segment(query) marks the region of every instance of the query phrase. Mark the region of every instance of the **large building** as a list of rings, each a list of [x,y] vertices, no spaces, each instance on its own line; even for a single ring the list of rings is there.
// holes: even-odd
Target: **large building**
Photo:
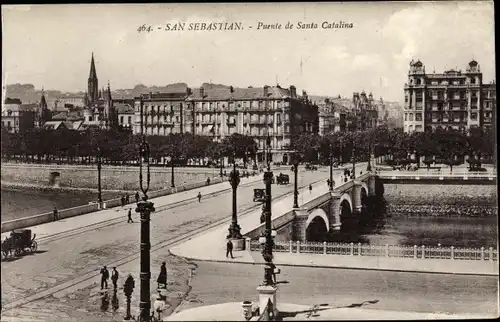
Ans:
[[[6,98],[2,105],[1,117],[4,128],[11,133],[19,133],[34,128],[36,116],[37,108],[37,104],[24,104],[18,99],[14,99]]]
[[[411,60],[408,76],[408,82],[404,88],[405,95],[404,114],[404,131],[407,132],[432,130],[437,128],[461,130],[465,131],[472,127],[491,127],[494,121],[496,109],[496,84],[492,82],[488,84],[484,83],[478,62],[473,60],[468,65],[465,72],[458,70],[448,70],[441,74],[435,73],[427,74],[423,64],[420,60],[415,61]]]
[[[134,133],[140,133],[140,106],[141,100],[144,115],[145,133],[152,135],[167,135],[171,133],[190,133],[212,137],[215,141],[220,141],[226,137],[236,133],[253,137],[258,145],[260,150],[257,154],[258,161],[263,161],[266,138],[270,137],[270,146],[268,158],[273,162],[289,163],[291,155],[290,145],[294,137],[305,132],[318,133],[318,108],[309,100],[306,92],[301,96],[297,95],[295,85],[288,89],[278,86],[265,86],[261,88],[235,88],[231,86],[204,84],[199,88],[191,89],[186,86],[183,90],[145,95],[135,98],[135,114]]]

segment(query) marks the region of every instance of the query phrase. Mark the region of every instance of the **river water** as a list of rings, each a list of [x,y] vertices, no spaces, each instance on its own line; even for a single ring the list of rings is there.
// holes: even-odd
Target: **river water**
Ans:
[[[415,217],[407,213],[386,212],[387,205],[448,205],[453,208],[456,204],[475,206],[479,204],[492,208],[496,202],[496,186],[449,186],[445,189],[440,185],[399,185],[385,185],[385,207],[377,207],[377,211],[369,215],[363,220],[355,222],[351,225],[343,224],[341,231],[327,236],[326,241],[343,242],[366,243],[382,245],[386,244],[411,246],[416,245],[436,245],[462,247],[497,247],[498,235],[497,216],[480,216],[470,217],[466,216],[448,217],[431,216]],[[59,192],[5,189],[1,190],[1,222],[52,211],[54,206],[61,209],[82,205],[97,199],[96,192],[70,191]],[[103,200],[118,196],[117,193],[103,192]]]
[[[89,191],[52,191],[24,190],[7,188],[2,188],[1,193],[1,222],[49,212],[55,207],[62,209],[74,207],[87,204],[91,201],[97,201],[97,193]],[[106,191],[102,193],[103,201],[118,196],[118,193]]]

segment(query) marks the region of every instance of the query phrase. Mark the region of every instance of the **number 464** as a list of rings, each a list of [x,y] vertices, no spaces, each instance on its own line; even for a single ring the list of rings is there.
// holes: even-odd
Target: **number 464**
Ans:
[[[150,32],[152,31],[152,27],[150,25],[146,25],[144,24],[140,26],[139,26],[137,30],[139,32]]]

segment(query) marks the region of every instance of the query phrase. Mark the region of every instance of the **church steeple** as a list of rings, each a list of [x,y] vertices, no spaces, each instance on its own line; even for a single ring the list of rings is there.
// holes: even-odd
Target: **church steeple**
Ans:
[[[40,100],[37,116],[38,126],[42,127],[44,123],[50,120],[50,112],[49,112],[45,96],[44,95],[44,88],[42,87],[41,99]]]
[[[89,100],[91,103],[95,102],[98,98],[98,80],[95,65],[93,53],[92,51],[91,62],[90,71],[88,81],[88,88]]]

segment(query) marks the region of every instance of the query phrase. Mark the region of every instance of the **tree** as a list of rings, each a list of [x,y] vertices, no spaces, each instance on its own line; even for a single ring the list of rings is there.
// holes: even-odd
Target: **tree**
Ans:
[[[320,147],[320,140],[319,135],[306,133],[303,133],[295,137],[292,141],[292,149],[293,149],[302,155],[304,160],[309,162],[313,161],[317,159],[317,153]]]
[[[223,139],[222,144],[222,150],[225,156],[238,158],[243,160],[245,167],[247,162],[247,156],[250,156],[254,158],[258,149],[257,143],[255,141],[252,137],[235,133],[230,136]]]

